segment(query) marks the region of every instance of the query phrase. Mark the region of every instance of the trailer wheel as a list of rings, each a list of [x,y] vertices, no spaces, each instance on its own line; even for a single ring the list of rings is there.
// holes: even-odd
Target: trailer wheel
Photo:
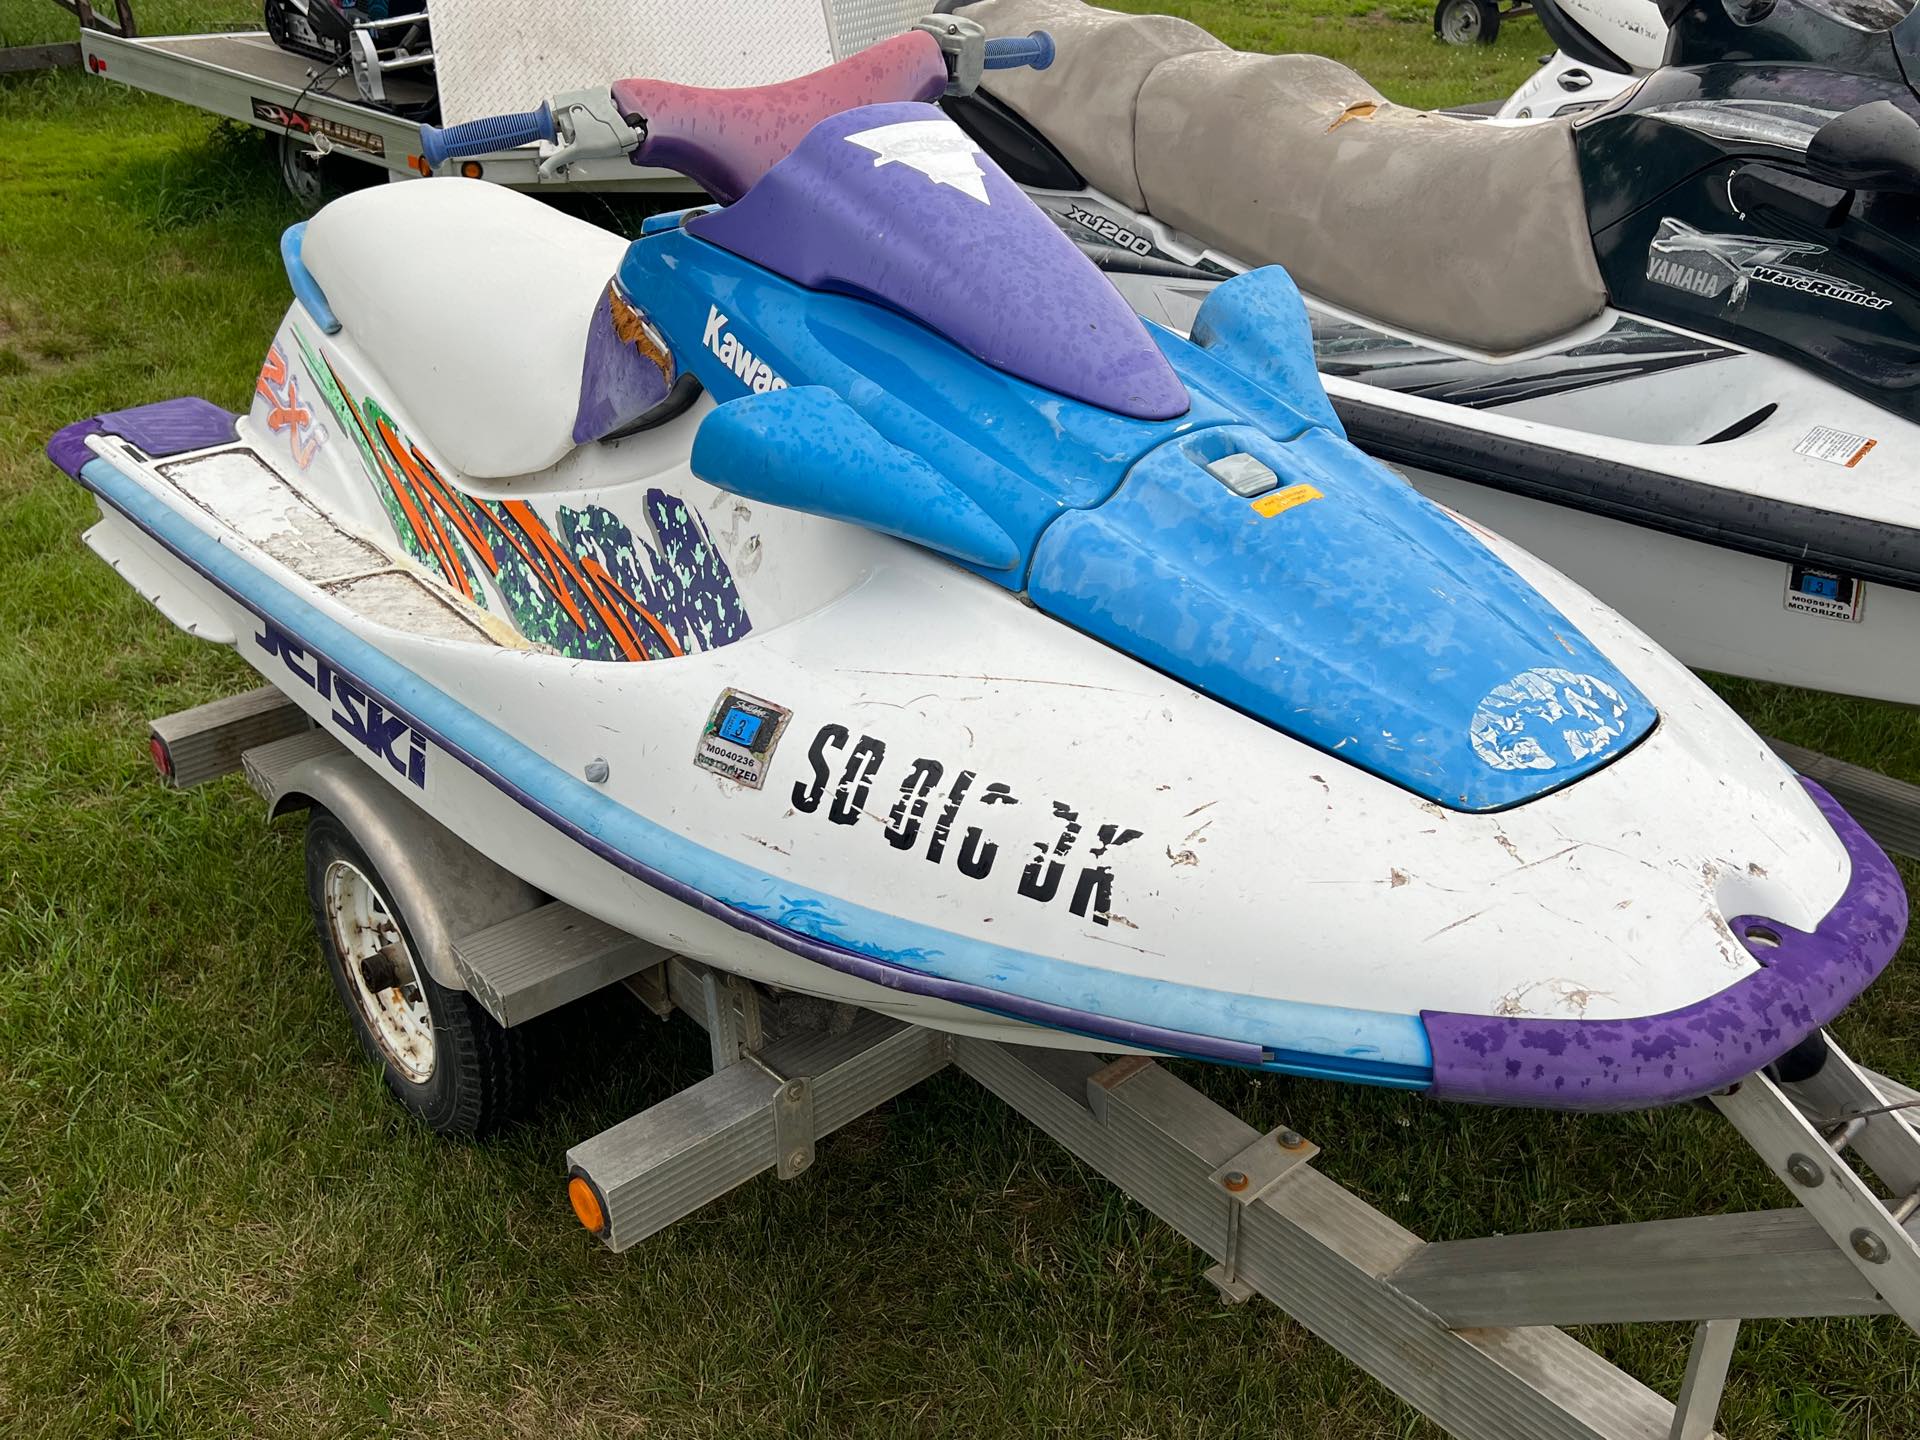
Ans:
[[[384,177],[384,173],[375,166],[356,164],[343,159],[338,153],[318,153],[310,139],[291,133],[268,135],[276,150],[276,160],[283,186],[304,214],[311,215],[336,198],[367,186]]]
[[[279,172],[284,188],[304,213],[310,214],[318,211],[330,197],[328,193],[327,157],[318,153],[308,144],[291,133],[277,136],[277,155]]]
[[[1445,42],[1456,45],[1493,44],[1497,37],[1501,20],[1497,0],[1438,0],[1434,13],[1433,26],[1435,34]]]
[[[359,843],[335,815],[317,806],[310,814],[306,837],[306,873],[314,920],[335,986],[367,1055],[382,1066],[388,1088],[401,1103],[437,1134],[471,1137],[491,1132],[517,1112],[527,1091],[527,1047],[524,1035],[503,1028],[469,995],[440,986],[419,960],[405,916],[388,900],[388,887]]]

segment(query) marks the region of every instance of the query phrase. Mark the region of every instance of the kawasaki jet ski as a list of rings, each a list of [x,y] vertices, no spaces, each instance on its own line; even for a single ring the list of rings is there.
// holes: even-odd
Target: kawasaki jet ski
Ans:
[[[584,152],[679,168],[721,203],[652,219],[632,244],[499,187],[448,177],[350,194],[284,237],[292,300],[244,415],[192,398],[108,412],[62,430],[48,453],[99,500],[88,543],[179,626],[233,649],[398,795],[540,892],[630,934],[755,981],[950,1030],[1043,1045],[1155,1052],[1487,1102],[1596,1110],[1662,1104],[1720,1088],[1809,1040],[1890,961],[1908,905],[1887,858],[1826,794],[1796,777],[1708,689],[1619,615],[1515,545],[1427,500],[1346,441],[1315,375],[1304,308],[1281,269],[1240,274],[1207,296],[1188,339],[1144,321],[992,158],[930,103],[995,61],[1046,60],[1044,36],[996,53],[944,18],[796,82],[731,93],[632,79],[425,137],[429,162],[531,142],[559,169]],[[386,975],[391,945],[361,963]]]
[[[1068,0],[979,0],[958,9],[998,35],[1046,25],[1061,53],[1048,75],[992,75],[978,97],[948,100],[949,113],[1110,270],[1145,315],[1185,332],[1215,284],[1256,264],[1283,263],[1308,298],[1317,364],[1348,435],[1435,498],[1520,543],[1601,596],[1694,667],[1915,704],[1920,696],[1920,292],[1920,103],[1895,65],[1917,22],[1860,41],[1888,57],[1881,71],[1740,59],[1656,72],[1614,105],[1565,121],[1509,125],[1416,112],[1391,104],[1349,69],[1315,55],[1241,55],[1183,20],[1116,14]],[[1743,32],[1759,37],[1789,5]],[[1852,9],[1892,18],[1875,0]]]

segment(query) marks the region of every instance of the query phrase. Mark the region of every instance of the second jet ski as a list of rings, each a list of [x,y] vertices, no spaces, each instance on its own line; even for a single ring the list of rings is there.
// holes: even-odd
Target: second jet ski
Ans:
[[[980,96],[947,101],[949,110],[1073,236],[1098,253],[1143,314],[1185,330],[1215,282],[1259,263],[1284,263],[1308,298],[1317,363],[1348,434],[1436,498],[1514,538],[1601,595],[1694,666],[1854,695],[1920,703],[1920,386],[1920,250],[1913,218],[1920,189],[1920,100],[1898,74],[1741,60],[1658,71],[1617,104],[1568,121],[1507,126],[1396,107],[1349,69],[1319,56],[1239,54],[1184,20],[1103,11],[1071,0],[980,0],[957,9],[998,35],[1046,26],[1061,56],[1048,76],[990,76]],[[1893,57],[1911,22],[1876,40]]]

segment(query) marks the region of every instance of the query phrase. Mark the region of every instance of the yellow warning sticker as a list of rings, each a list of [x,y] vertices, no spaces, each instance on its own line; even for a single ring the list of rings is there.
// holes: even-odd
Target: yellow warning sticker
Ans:
[[[1299,483],[1281,489],[1252,501],[1252,508],[1263,517],[1271,518],[1295,507],[1324,497],[1322,492],[1310,484]]]

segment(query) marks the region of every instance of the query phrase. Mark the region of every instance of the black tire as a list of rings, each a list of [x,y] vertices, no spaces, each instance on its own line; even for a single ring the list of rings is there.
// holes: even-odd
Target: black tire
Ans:
[[[336,198],[384,179],[384,172],[376,166],[346,159],[338,152],[319,154],[306,137],[288,133],[267,132],[283,187],[305,215],[312,215]]]
[[[390,901],[387,882],[345,825],[330,812],[316,806],[310,813],[306,835],[306,880],[315,927],[338,995],[368,1056],[381,1066],[389,1090],[406,1109],[437,1134],[474,1139],[492,1132],[523,1110],[530,1093],[531,1050],[523,1033],[503,1028],[469,995],[440,986],[422,964],[413,969],[413,982],[432,1020],[431,1069],[421,1078],[412,1077],[374,1029],[357,991],[373,991],[373,981],[342,952],[327,900],[328,876],[337,862],[352,867],[365,879],[410,955],[418,955],[405,914]]]
[[[1502,21],[1497,0],[1438,0],[1434,13],[1433,26],[1435,35],[1447,43],[1461,45],[1494,44]]]

